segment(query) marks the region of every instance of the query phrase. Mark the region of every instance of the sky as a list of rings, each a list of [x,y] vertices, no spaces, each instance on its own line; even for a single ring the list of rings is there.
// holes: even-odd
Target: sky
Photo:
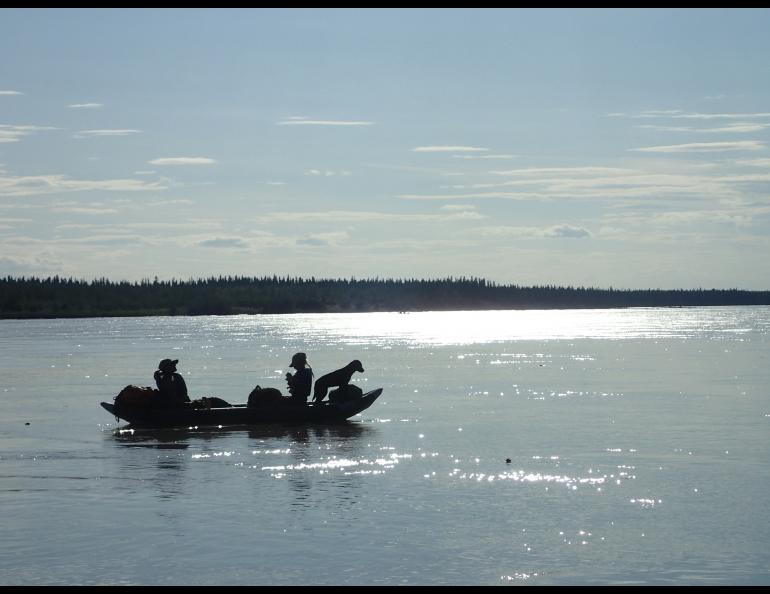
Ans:
[[[503,284],[633,288],[770,288],[770,9],[37,9],[0,9],[0,275],[125,280],[279,275],[324,278],[419,278],[478,277]]]

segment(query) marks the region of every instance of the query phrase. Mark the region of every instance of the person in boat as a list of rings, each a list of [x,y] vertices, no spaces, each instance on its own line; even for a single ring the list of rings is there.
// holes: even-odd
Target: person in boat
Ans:
[[[178,360],[163,359],[159,364],[154,374],[154,378],[160,395],[160,402],[166,406],[177,406],[190,402],[185,381],[181,375],[177,371],[177,366]]]
[[[293,355],[290,366],[297,371],[293,374],[287,371],[286,378],[291,401],[296,404],[305,404],[310,395],[313,379],[313,374],[312,369],[307,363],[307,359],[306,354],[301,352]]]

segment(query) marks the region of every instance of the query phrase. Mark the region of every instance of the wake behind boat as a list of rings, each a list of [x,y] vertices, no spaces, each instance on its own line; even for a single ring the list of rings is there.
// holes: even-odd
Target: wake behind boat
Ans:
[[[342,423],[371,406],[382,392],[382,387],[363,394],[360,398],[340,402],[323,402],[315,404],[276,404],[272,406],[260,406],[250,407],[245,404],[239,404],[228,406],[196,406],[190,403],[173,407],[157,407],[140,402],[132,403],[116,399],[115,403],[101,402],[101,406],[115,417],[127,421],[131,426],[139,428],[190,427],[253,425],[273,423],[292,424],[329,424]]]

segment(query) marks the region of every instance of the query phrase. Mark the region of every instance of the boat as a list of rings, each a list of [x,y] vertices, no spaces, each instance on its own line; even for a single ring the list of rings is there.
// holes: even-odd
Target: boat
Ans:
[[[122,419],[128,422],[130,427],[143,428],[156,428],[179,427],[195,428],[211,426],[244,426],[264,424],[332,424],[343,423],[371,406],[382,393],[382,387],[363,394],[360,398],[341,402],[324,402],[313,404],[309,403],[301,405],[290,404],[250,407],[245,404],[215,407],[203,407],[187,404],[170,408],[158,408],[143,404],[119,403],[100,402],[103,408],[118,419]]]

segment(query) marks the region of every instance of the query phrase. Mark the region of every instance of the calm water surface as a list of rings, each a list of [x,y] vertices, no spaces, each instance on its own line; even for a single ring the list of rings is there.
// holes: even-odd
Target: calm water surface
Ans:
[[[557,584],[770,584],[770,368],[769,361],[770,307],[258,316],[0,321],[0,585],[153,584],[538,585]],[[366,370],[353,380],[364,389],[385,388],[376,404],[344,426],[198,430],[130,431],[99,407],[127,384],[150,385],[159,359],[178,358],[192,396],[215,395],[241,403],[255,384],[282,388],[292,353],[305,350],[317,376],[360,358]]]

